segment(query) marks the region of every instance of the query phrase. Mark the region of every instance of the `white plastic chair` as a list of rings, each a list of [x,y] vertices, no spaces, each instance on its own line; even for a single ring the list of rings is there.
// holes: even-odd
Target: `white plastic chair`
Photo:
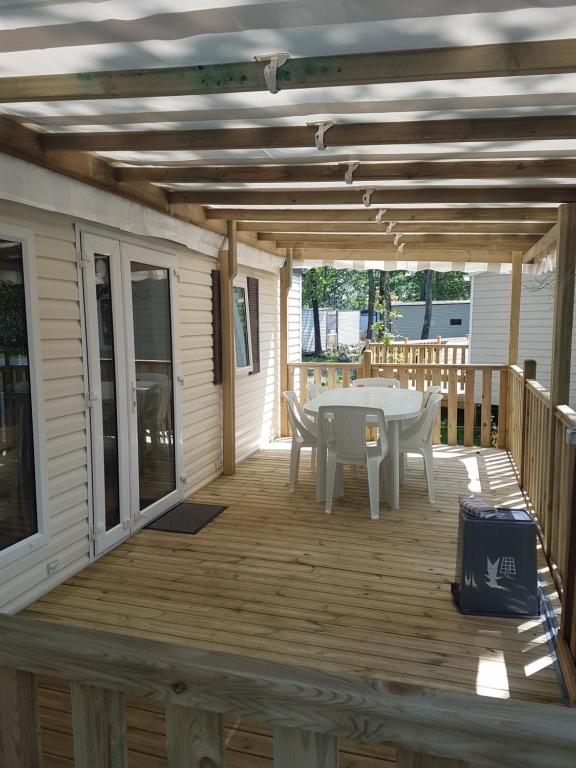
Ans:
[[[326,477],[326,492],[325,511],[330,515],[332,506],[338,465],[350,465],[355,466],[362,465],[367,466],[370,501],[370,517],[375,520],[379,518],[380,465],[388,453],[388,444],[385,425],[384,415],[381,409],[355,406],[320,406],[318,426],[321,431],[321,439],[327,450]],[[366,437],[366,427],[377,422],[379,430],[377,442],[369,442]]]
[[[401,460],[401,473],[403,474],[406,459],[405,455],[409,452],[415,452],[423,455],[430,503],[435,501],[433,457],[432,436],[437,413],[443,398],[441,393],[433,393],[429,395],[425,408],[417,418],[400,433],[400,441],[399,448]]]
[[[287,404],[288,417],[292,433],[289,488],[292,493],[298,480],[300,457],[300,452],[303,447],[311,447],[311,468],[313,472],[316,464],[317,434],[317,428],[314,420],[305,414],[295,392],[291,391],[284,391],[283,396]]]
[[[400,383],[398,379],[392,378],[374,377],[372,378],[365,378],[355,379],[351,384],[352,387],[377,387],[398,388],[400,387]]]
[[[308,383],[306,387],[307,397],[308,401],[309,401],[317,397],[322,393],[323,389],[322,384],[313,382],[314,383]]]
[[[434,385],[430,386],[424,391],[422,401],[422,409],[424,409],[428,403],[429,397],[433,394],[440,394],[442,390],[441,391],[441,386]]]

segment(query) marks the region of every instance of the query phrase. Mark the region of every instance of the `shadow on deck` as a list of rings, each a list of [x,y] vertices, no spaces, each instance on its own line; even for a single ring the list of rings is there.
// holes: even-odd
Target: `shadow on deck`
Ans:
[[[292,496],[288,491],[289,443],[281,440],[242,463],[234,477],[220,478],[193,497],[199,501],[225,504],[229,508],[197,536],[142,531],[27,609],[26,614],[44,620],[191,645],[345,674],[378,677],[496,697],[561,703],[561,692],[542,621],[463,617],[453,608],[449,586],[454,574],[458,495],[475,493],[500,506],[520,506],[523,501],[507,453],[498,450],[440,446],[435,453],[437,504],[428,503],[420,458],[410,457],[398,512],[382,506],[380,521],[370,521],[366,476],[345,477],[345,497],[335,503],[331,517],[314,500],[314,485],[307,455],[303,456],[300,483]],[[163,718],[153,705],[138,702],[128,709],[130,755],[134,768],[159,768],[164,765]],[[59,685],[47,682],[41,696],[45,749],[54,768],[72,765],[68,693]],[[228,724],[228,765],[233,768],[270,768],[272,738],[267,730],[244,722]],[[393,749],[342,745],[341,768],[382,768],[395,763]],[[544,582],[551,582],[542,558],[541,575]]]

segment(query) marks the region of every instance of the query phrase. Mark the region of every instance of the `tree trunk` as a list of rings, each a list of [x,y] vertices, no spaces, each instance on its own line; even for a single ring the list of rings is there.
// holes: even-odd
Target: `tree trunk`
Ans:
[[[383,326],[384,330],[390,333],[392,329],[392,318],[391,320],[392,303],[391,294],[389,288],[389,273],[384,270],[380,270],[379,279],[379,304],[382,306],[384,315],[383,321]]]
[[[366,340],[369,341],[372,339],[372,328],[374,321],[374,308],[376,295],[376,288],[374,270],[367,270],[368,278],[368,319]]]
[[[321,356],[323,352],[322,345],[318,299],[317,273],[315,268],[311,270],[311,300],[313,313],[314,335],[314,352],[315,356]]]
[[[421,335],[421,339],[428,339],[429,335],[432,316],[432,289],[434,272],[431,270],[426,270],[426,273],[422,291],[425,304],[424,320]]]

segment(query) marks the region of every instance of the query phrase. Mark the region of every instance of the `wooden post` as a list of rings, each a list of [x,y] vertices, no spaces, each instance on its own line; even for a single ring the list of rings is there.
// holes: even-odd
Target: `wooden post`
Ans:
[[[224,768],[224,730],[222,718],[219,714],[201,711],[194,708],[171,703],[166,706],[166,735],[167,765],[171,768]]]
[[[233,316],[233,281],[237,271],[236,234],[236,221],[228,221],[228,249],[220,252],[221,311],[222,315],[222,419],[223,445],[223,475],[231,475],[235,474],[235,379],[236,375],[235,360]]]
[[[363,378],[371,378],[372,372],[372,353],[370,349],[365,349],[363,353]]]
[[[295,728],[273,727],[273,768],[338,768],[338,749],[336,737],[328,735],[314,733]]]
[[[518,361],[518,348],[520,324],[521,286],[522,274],[523,256],[522,252],[515,251],[512,255],[512,278],[509,323],[509,344],[508,365],[516,365]]]
[[[527,425],[527,380],[535,380],[537,367],[536,361],[532,359],[528,359],[524,361],[523,369],[522,394],[521,414],[522,412],[521,427],[521,438],[520,465],[519,469],[520,475],[520,485],[521,489],[525,490],[525,452]]]
[[[17,766],[21,768],[36,768],[41,765],[40,729],[38,717],[35,680],[32,674],[7,668],[0,668],[0,766]]]
[[[293,250],[289,248],[287,261],[280,271],[280,369],[281,393],[285,391],[289,388],[288,365],[288,297],[292,281]],[[285,437],[289,435],[289,431],[287,410],[285,402],[281,395],[281,436]]]
[[[71,683],[70,689],[71,693],[74,756],[75,768],[123,768],[127,767],[126,730],[123,697],[121,693],[78,683]]]
[[[396,764],[397,768],[468,768],[469,763],[458,760],[428,755],[404,748],[399,747],[397,750]]]

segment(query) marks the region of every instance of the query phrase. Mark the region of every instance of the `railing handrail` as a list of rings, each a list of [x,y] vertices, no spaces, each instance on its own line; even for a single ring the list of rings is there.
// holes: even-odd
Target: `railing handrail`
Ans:
[[[495,766],[508,766],[572,768],[576,746],[576,711],[555,706],[518,701],[505,701],[391,681],[347,677],[214,651],[200,650],[176,644],[42,622],[26,618],[0,615],[0,666],[36,675],[47,675],[90,686],[153,699],[170,706],[175,704],[208,712],[248,717],[290,730],[294,728],[351,739],[362,737],[375,743],[392,742],[409,748],[416,744],[421,752],[464,761],[485,761]]]
[[[508,369],[508,364],[502,363],[486,364],[464,363],[422,363],[400,362],[393,362],[379,363],[377,362],[372,364],[372,368],[381,368],[392,367],[422,369],[447,369],[452,368],[466,370],[504,370]],[[304,361],[300,362],[288,362],[289,368],[311,368],[316,367],[325,368],[334,367],[338,368],[347,367],[362,367],[363,363],[361,361],[357,363],[323,362],[317,361],[309,362]]]

